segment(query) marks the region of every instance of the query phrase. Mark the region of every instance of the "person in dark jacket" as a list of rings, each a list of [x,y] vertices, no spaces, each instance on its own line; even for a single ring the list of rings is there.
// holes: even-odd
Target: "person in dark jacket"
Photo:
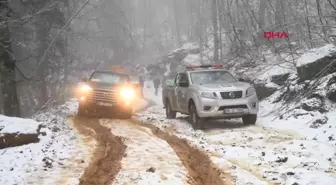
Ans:
[[[161,82],[159,78],[156,78],[154,81],[155,94],[157,97],[158,93],[158,89],[160,85]]]
[[[141,97],[143,97],[143,93],[144,81],[142,77],[140,75],[139,77],[139,81],[140,91]]]

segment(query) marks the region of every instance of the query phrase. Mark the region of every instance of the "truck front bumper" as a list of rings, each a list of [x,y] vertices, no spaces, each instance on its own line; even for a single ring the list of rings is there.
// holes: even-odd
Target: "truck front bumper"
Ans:
[[[244,116],[245,115],[255,115],[258,113],[259,109],[259,105],[257,95],[254,95],[249,97],[238,99],[215,99],[201,98],[200,101],[197,106],[197,110],[199,117],[204,118],[239,118]],[[230,110],[236,110],[232,112],[226,112]]]
[[[127,112],[132,111],[133,104],[130,102],[117,102],[119,103],[113,102],[115,103],[109,102],[100,102],[89,100],[79,100],[80,108],[92,112],[109,112],[113,114],[114,113]]]

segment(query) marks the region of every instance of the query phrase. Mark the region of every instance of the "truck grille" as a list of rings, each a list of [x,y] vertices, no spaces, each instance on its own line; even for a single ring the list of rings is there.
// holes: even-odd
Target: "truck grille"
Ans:
[[[230,109],[238,108],[247,109],[248,108],[247,105],[233,105],[229,106],[223,106],[219,107],[218,111],[219,110]]]
[[[118,95],[116,91],[100,90],[93,90],[90,96],[89,95],[89,100],[98,102],[102,102],[117,103],[118,101],[118,97],[117,97]]]
[[[220,93],[223,100],[224,99],[235,99],[242,98],[243,91],[242,93],[242,91],[234,91],[230,92],[222,92]]]

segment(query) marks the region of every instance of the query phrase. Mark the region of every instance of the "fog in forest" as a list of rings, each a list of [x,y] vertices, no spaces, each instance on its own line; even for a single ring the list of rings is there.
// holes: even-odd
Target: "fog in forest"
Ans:
[[[8,0],[0,1],[0,78],[1,82],[0,97],[0,112],[9,115],[15,115],[28,116],[54,105],[62,104],[71,97],[74,85],[79,82],[81,77],[89,75],[94,69],[108,69],[115,65],[123,66],[135,75],[148,75],[148,66],[154,66],[160,64],[174,63],[174,58],[169,57],[169,53],[189,43],[196,45],[196,50],[192,50],[200,56],[195,59],[196,63],[222,63],[235,69],[238,74],[239,69],[259,65],[268,58],[264,54],[264,50],[270,50],[278,59],[277,65],[284,63],[293,63],[303,51],[330,43],[335,43],[336,4],[335,0],[182,0]],[[264,32],[284,32],[288,34],[288,38],[276,39],[264,39]]]

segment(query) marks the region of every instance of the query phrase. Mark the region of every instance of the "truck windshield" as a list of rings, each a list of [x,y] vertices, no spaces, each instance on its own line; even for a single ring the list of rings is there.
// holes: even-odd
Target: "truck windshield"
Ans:
[[[237,81],[229,72],[225,71],[200,71],[198,72],[191,72],[190,74],[192,83],[197,84],[209,84],[220,83],[235,82]]]
[[[104,83],[114,84],[127,82],[129,81],[129,77],[126,75],[119,74],[117,73],[99,72],[94,72],[91,77],[90,80],[90,81]]]

